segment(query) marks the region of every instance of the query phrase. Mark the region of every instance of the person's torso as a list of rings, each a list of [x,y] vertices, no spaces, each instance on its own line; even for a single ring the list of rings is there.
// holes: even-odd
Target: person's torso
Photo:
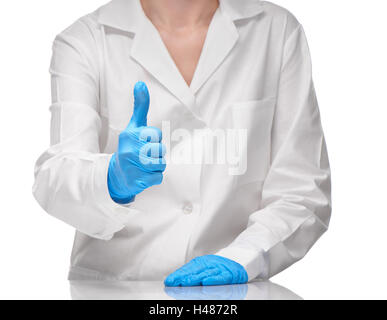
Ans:
[[[277,9],[269,4],[262,13],[250,18],[234,21],[218,10],[210,27],[200,60],[190,88],[184,81],[162,43],[155,29],[147,23],[135,34],[104,25],[95,30],[100,66],[100,113],[102,120],[100,144],[102,153],[115,153],[119,134],[126,126],[133,111],[133,87],[137,81],[144,81],[150,89],[151,102],[147,124],[163,129],[163,140],[168,146],[169,157],[163,183],[148,189],[138,195],[130,207],[138,210],[131,222],[110,241],[100,241],[77,232],[72,257],[72,279],[87,275],[96,278],[133,279],[160,279],[195,256],[212,253],[225,247],[246,228],[249,215],[260,208],[261,191],[271,160],[271,135],[281,63],[286,19],[279,14],[274,14]],[[241,128],[246,131],[247,144],[238,151],[233,150]],[[215,138],[213,145],[208,150],[208,141]],[[240,159],[235,160],[236,153]]]

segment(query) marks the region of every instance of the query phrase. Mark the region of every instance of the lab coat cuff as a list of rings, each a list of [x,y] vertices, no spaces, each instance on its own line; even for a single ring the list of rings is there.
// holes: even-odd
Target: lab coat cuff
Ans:
[[[122,205],[118,204],[112,200],[108,189],[107,178],[109,165],[112,155],[103,154],[97,159],[94,174],[94,194],[96,203],[101,206],[104,213],[109,216],[109,217],[113,224],[109,228],[109,232],[107,232],[108,235],[106,240],[110,240],[114,234],[124,228],[127,223],[129,223],[131,217],[131,213],[138,212],[130,207],[130,204],[126,205]]]
[[[267,267],[265,262],[264,257],[263,251],[257,251],[245,248],[233,246],[229,246],[217,252],[216,255],[224,257],[234,261],[238,263],[244,267],[247,273],[249,282],[257,278],[266,278],[267,274]]]

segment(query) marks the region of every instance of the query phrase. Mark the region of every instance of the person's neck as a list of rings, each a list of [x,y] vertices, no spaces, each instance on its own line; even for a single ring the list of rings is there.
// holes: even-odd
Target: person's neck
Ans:
[[[195,29],[202,26],[208,26],[213,16],[219,5],[219,0],[140,0],[143,9],[145,14],[152,22],[152,23],[166,31],[174,31],[191,29]]]

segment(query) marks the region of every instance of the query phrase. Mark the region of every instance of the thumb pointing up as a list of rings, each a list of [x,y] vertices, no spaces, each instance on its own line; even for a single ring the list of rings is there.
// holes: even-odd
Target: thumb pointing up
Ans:
[[[147,87],[144,82],[137,82],[134,88],[134,107],[132,116],[128,126],[128,128],[137,128],[143,126],[147,126],[147,116],[149,108],[150,100],[149,92]]]

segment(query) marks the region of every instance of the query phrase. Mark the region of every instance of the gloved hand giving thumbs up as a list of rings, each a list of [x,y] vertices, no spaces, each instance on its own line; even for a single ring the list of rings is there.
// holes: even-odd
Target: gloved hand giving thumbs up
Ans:
[[[134,92],[134,109],[132,117],[127,127],[119,136],[118,150],[112,157],[110,161],[108,173],[108,187],[111,198],[117,203],[122,204],[126,204],[133,201],[135,196],[151,186],[161,184],[163,177],[162,173],[166,167],[164,157],[166,150],[165,146],[161,144],[162,136],[161,130],[157,128],[147,126],[147,116],[149,108],[150,99],[147,87],[144,82],[139,82],[135,85]]]

